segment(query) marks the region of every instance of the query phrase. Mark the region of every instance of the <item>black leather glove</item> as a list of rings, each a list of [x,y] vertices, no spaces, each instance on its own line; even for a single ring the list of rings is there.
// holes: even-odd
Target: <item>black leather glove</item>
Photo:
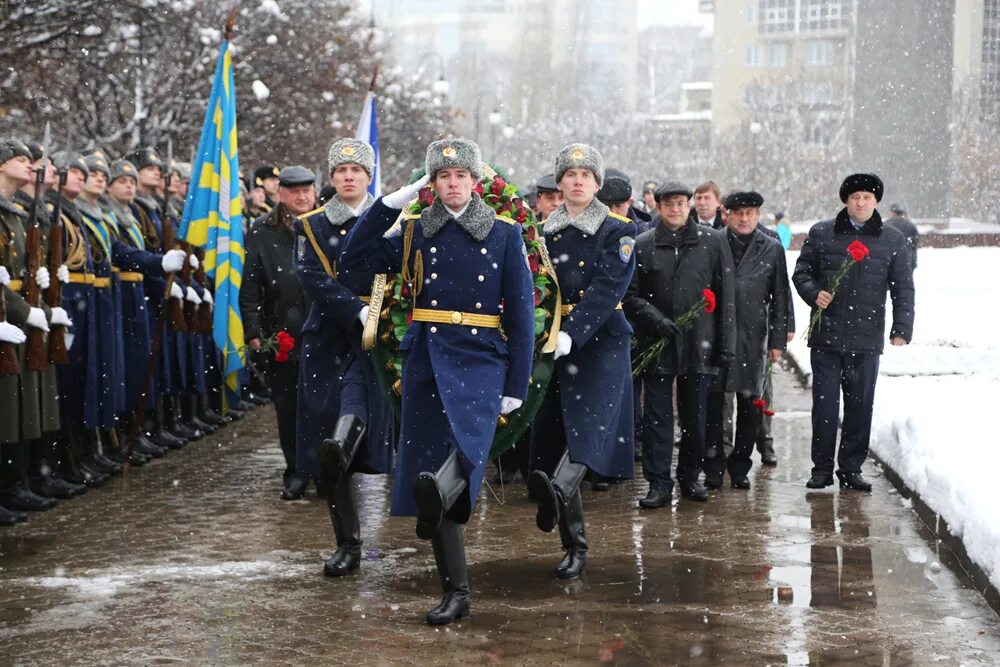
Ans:
[[[671,320],[665,317],[657,323],[655,332],[658,338],[671,337],[676,337],[680,330],[678,326]]]

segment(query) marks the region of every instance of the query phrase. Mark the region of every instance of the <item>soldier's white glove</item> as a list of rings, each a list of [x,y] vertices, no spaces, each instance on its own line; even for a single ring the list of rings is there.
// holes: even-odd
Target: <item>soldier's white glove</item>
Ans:
[[[366,324],[370,310],[370,306],[365,305],[358,314],[358,318],[362,325]]]
[[[51,316],[49,322],[52,325],[61,325],[67,327],[72,327],[72,322],[68,316],[68,314],[62,307],[55,307],[51,309]]]
[[[523,405],[523,401],[520,399],[504,396],[501,400],[500,411],[501,415],[506,415],[518,409]]]
[[[572,346],[572,339],[569,334],[561,331],[558,334],[556,344],[556,348],[554,352],[554,359],[557,359],[570,353]]]
[[[196,305],[200,305],[202,302],[201,298],[197,294],[197,292],[190,286],[186,288],[186,300]]]
[[[26,339],[26,334],[18,327],[7,322],[0,322],[0,343],[22,344]]]
[[[387,207],[395,209],[401,209],[409,202],[416,197],[417,193],[429,182],[429,175],[426,175],[413,184],[405,186],[394,192],[383,197],[382,200]]]
[[[205,289],[203,293],[203,302],[210,306],[214,305],[214,299],[209,289]]]
[[[46,267],[41,267],[37,269],[35,276],[35,281],[40,290],[48,289],[51,279],[49,271]]]
[[[164,272],[168,273],[180,271],[183,267],[185,254],[183,250],[174,249],[166,252],[162,257],[161,264]]]
[[[199,261],[197,257],[192,253],[189,257],[189,261],[191,268],[197,270],[199,267]]]
[[[181,288],[176,282],[172,282],[170,290],[170,297],[179,300],[184,300],[184,292]]]
[[[25,323],[28,326],[39,329],[45,332],[49,332],[50,330],[44,311],[39,308],[31,308]]]
[[[10,280],[10,275],[8,271],[5,267],[0,266],[0,286],[5,286],[9,284]]]
[[[57,270],[56,276],[58,281],[62,282],[64,284],[68,284],[70,281],[70,272],[68,266],[62,263]]]

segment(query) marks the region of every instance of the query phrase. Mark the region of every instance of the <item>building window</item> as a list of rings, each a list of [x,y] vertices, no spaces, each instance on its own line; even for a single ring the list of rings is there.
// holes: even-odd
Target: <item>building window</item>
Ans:
[[[747,24],[752,26],[755,22],[755,6],[751,4],[747,6],[746,15]]]
[[[761,64],[761,50],[759,44],[747,44],[745,50],[745,65],[749,67],[759,67]]]
[[[804,42],[804,58],[806,66],[830,66],[834,64],[834,42],[827,40],[812,40]]]
[[[760,8],[758,13],[759,21],[759,32],[764,33],[792,32],[795,28],[796,0],[760,0]]]
[[[844,29],[849,26],[850,3],[836,0],[800,0],[799,29],[803,31],[823,31]]]
[[[767,60],[768,67],[776,68],[781,67],[785,67],[787,63],[788,45],[784,43],[772,43],[767,45]]]

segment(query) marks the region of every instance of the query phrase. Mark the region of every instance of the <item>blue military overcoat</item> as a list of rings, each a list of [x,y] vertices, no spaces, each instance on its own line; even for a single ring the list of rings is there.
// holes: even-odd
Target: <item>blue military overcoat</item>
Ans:
[[[469,480],[468,493],[458,500],[450,515],[458,522],[467,521],[478,496],[495,432],[502,396],[526,399],[534,345],[534,293],[520,226],[498,217],[475,193],[467,210],[455,221],[438,201],[418,218],[405,221],[400,232],[383,236],[401,213],[378,200],[363,216],[349,235],[341,258],[343,266],[381,273],[400,273],[405,260],[411,268],[418,251],[422,257],[423,280],[416,298],[416,308],[502,317],[504,329],[413,321],[400,345],[403,356],[401,437],[393,486],[391,514],[401,516],[415,516],[414,483],[419,473],[438,470],[454,447]],[[413,226],[410,258],[403,258],[405,227]]]
[[[392,466],[394,419],[392,409],[378,385],[370,355],[361,349],[362,325],[358,316],[366,304],[362,297],[369,297],[374,274],[363,270],[348,270],[341,266],[340,258],[346,237],[359,218],[335,197],[328,205],[295,221],[296,253],[296,270],[310,304],[309,314],[301,332],[301,346],[296,447],[296,465],[301,473],[319,478],[318,448],[322,440],[331,436],[335,425],[341,415],[353,414],[367,423],[365,440],[352,461],[350,471],[372,474],[388,474]]]
[[[570,220],[564,205],[551,215],[543,228],[545,243],[556,270],[563,305],[572,306],[571,312],[563,315],[560,329],[572,338],[571,353],[556,360],[556,371],[544,402],[533,425],[532,438],[533,459],[553,462],[552,449],[560,451],[567,446],[571,461],[582,463],[603,476],[628,479],[633,477],[634,428],[630,347],[632,330],[620,306],[635,267],[633,251],[636,226],[627,218],[610,213],[606,206],[596,200],[575,220]]]

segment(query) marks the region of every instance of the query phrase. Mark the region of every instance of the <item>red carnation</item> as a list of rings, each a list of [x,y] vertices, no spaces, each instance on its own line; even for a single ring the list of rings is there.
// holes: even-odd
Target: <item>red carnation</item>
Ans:
[[[702,294],[705,301],[704,312],[711,313],[715,311],[717,303],[715,294],[711,289],[707,288],[702,290]]]
[[[775,411],[770,409],[765,409],[763,410],[763,414],[770,417],[775,415]]]
[[[287,353],[295,348],[295,339],[286,332],[282,331],[277,333],[277,337],[278,353],[284,353],[287,359]]]
[[[870,253],[869,249],[859,240],[855,240],[847,246],[847,251],[855,262],[862,262]]]
[[[434,201],[434,194],[430,187],[423,187],[418,194],[418,201],[420,206],[424,208],[431,206]]]
[[[287,362],[289,358],[289,352],[280,350],[275,353],[275,361],[281,363]]]
[[[755,398],[752,402],[753,406],[758,408],[762,410],[766,408],[767,405],[765,400],[762,398]]]

